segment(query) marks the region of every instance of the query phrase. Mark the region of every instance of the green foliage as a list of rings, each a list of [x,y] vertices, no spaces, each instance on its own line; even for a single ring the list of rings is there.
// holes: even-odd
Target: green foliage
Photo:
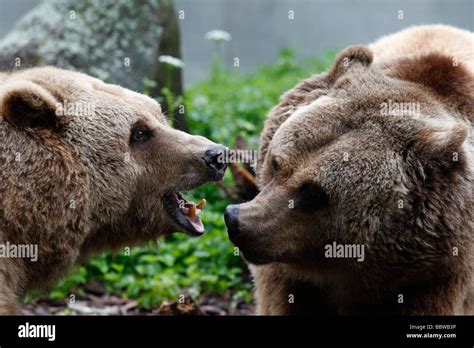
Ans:
[[[239,68],[224,69],[219,61],[214,60],[210,79],[196,84],[186,91],[188,124],[194,133],[208,137],[214,141],[230,145],[238,136],[242,136],[247,142],[249,147],[254,149],[258,148],[259,135],[267,112],[276,104],[280,95],[285,91],[291,88],[300,80],[327,69],[336,55],[332,52],[328,52],[323,59],[313,59],[302,62],[296,61],[294,51],[290,49],[283,49],[274,64],[261,66],[253,73],[249,75],[242,75]]]
[[[240,297],[249,302],[251,285],[242,281],[244,266],[240,257],[235,255],[233,247],[227,238],[222,214],[224,203],[219,203],[220,208],[206,211],[202,216],[207,231],[205,235],[199,238],[192,238],[182,234],[175,234],[166,239],[144,246],[132,248],[129,255],[124,251],[114,255],[110,254],[104,254],[91,260],[68,277],[50,293],[50,297],[57,299],[66,298],[74,285],[79,286],[83,285],[90,279],[97,279],[104,282],[108,291],[120,294],[125,297],[137,299],[143,308],[151,308],[166,299],[178,299],[179,294],[186,292],[195,298],[204,293],[220,292],[232,289],[239,291],[234,298]],[[209,184],[202,188],[202,192],[213,191]]]
[[[177,108],[183,103],[183,97],[181,96],[176,97],[168,87],[163,87],[161,91],[164,97],[162,101],[161,102],[166,104],[169,119],[174,120],[174,113]]]
[[[157,82],[153,80],[146,78],[144,78],[143,81],[143,94],[149,96],[150,96],[151,90],[157,86]]]
[[[251,300],[251,285],[246,274],[246,266],[239,256],[234,255],[234,247],[228,239],[223,218],[223,212],[226,205],[230,203],[219,188],[213,184],[207,184],[186,197],[198,201],[205,196],[208,202],[202,217],[207,232],[201,238],[193,238],[180,234],[176,234],[166,239],[140,247],[132,248],[130,255],[121,254],[105,254],[93,259],[70,275],[50,293],[51,297],[58,299],[66,298],[74,286],[79,289],[90,279],[94,278],[104,282],[108,290],[126,297],[137,299],[143,308],[151,308],[165,299],[177,299],[180,293],[186,292],[195,297],[205,293],[232,292],[235,299]],[[280,95],[293,86],[301,79],[325,70],[334,59],[334,53],[329,53],[321,60],[312,60],[296,63],[294,53],[291,49],[283,49],[275,63],[257,68],[253,74],[247,75],[241,74],[238,68],[224,69],[220,61],[215,58],[210,78],[194,85],[186,91],[186,110],[191,132],[205,136],[217,142],[232,146],[237,136],[242,136],[247,142],[249,148],[257,149],[259,136],[265,116],[271,107],[276,104]],[[232,186],[232,179],[228,172],[225,179],[225,185]],[[145,92],[154,86],[153,81],[145,81]],[[168,95],[168,103],[175,104],[173,97]]]

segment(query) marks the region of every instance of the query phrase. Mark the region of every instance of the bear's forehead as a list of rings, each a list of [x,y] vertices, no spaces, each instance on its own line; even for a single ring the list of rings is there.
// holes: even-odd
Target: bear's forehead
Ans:
[[[293,158],[300,158],[305,154],[322,147],[331,142],[345,132],[345,127],[346,115],[351,113],[351,105],[345,101],[332,96],[323,96],[311,102],[296,109],[278,129],[275,133],[271,142],[272,153],[276,156],[290,160]]]
[[[369,138],[371,143],[383,148],[389,145],[387,134],[397,134],[399,127],[428,115],[432,116],[443,113],[436,101],[420,91],[412,91],[410,86],[396,84],[390,85],[381,85],[379,90],[375,90],[366,85],[348,89],[337,93],[330,93],[295,109],[276,131],[271,141],[270,148],[273,155],[289,162],[300,160],[307,156],[313,156],[314,152],[330,146],[332,151],[340,150],[345,151],[346,145],[350,146],[359,145],[368,146],[367,142]],[[407,112],[407,115],[397,116],[396,112]]]
[[[89,98],[94,99],[97,94],[97,102],[107,103],[108,96],[113,101],[120,101],[130,105],[132,107],[137,107],[142,110],[145,109],[156,116],[162,115],[160,104],[153,99],[144,95],[127,89],[117,85],[109,84],[105,83],[101,80],[82,73],[65,70],[53,67],[40,67],[17,72],[9,78],[15,78],[26,79],[38,84],[50,91],[54,95],[61,98],[60,102],[65,100],[69,101],[73,101],[77,98],[83,100]]]

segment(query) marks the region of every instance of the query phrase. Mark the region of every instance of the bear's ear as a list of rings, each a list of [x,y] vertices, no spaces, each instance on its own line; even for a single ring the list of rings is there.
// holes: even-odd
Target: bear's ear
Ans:
[[[42,87],[30,81],[24,80],[15,80],[8,82],[0,88],[0,115],[9,123],[23,129],[45,129],[58,130],[63,125],[64,121],[55,114],[59,103],[52,94]]]
[[[424,125],[414,135],[413,143],[416,153],[422,158],[428,160],[452,160],[454,154],[459,153],[462,145],[469,135],[469,125],[462,121],[448,120],[432,120],[428,121],[425,121]]]
[[[335,82],[339,78],[344,75],[350,72],[356,71],[360,69],[364,69],[370,66],[373,60],[373,54],[371,50],[366,46],[362,45],[353,45],[355,46],[350,46],[343,50],[338,56],[328,76],[331,82]]]
[[[452,57],[438,53],[431,53],[425,55],[410,57],[399,58],[381,67],[381,71],[391,77],[420,84],[430,88],[447,103],[455,106],[463,115],[474,118],[474,100],[473,96],[474,82],[470,73],[465,65]]]

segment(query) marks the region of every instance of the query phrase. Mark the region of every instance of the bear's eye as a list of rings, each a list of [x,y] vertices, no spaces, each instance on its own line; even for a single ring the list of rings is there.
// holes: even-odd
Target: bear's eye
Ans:
[[[326,193],[323,188],[319,185],[315,183],[311,182],[307,182],[302,184],[298,192],[298,197],[296,203],[297,207],[304,211],[315,211],[325,207],[329,204],[329,199]]]
[[[273,177],[277,172],[279,168],[279,166],[278,162],[275,157],[273,157],[271,163],[271,172]]]
[[[137,125],[132,128],[131,135],[130,139],[131,143],[142,143],[146,141],[152,137],[152,131],[147,127],[143,125]]]

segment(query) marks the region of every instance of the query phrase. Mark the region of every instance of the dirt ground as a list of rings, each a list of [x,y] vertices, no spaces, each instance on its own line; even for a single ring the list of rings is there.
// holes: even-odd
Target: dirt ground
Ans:
[[[236,303],[231,301],[232,293],[218,294],[210,294],[201,296],[197,301],[188,296],[183,299],[180,303],[176,301],[165,301],[159,306],[150,310],[140,309],[137,301],[128,299],[123,299],[115,295],[99,290],[96,283],[96,286],[85,287],[84,296],[76,296],[73,302],[66,300],[59,301],[49,299],[46,297],[40,297],[23,304],[22,310],[22,314],[27,315],[203,315],[214,316],[237,315],[253,315],[254,311],[254,304],[250,304],[243,302]]]

